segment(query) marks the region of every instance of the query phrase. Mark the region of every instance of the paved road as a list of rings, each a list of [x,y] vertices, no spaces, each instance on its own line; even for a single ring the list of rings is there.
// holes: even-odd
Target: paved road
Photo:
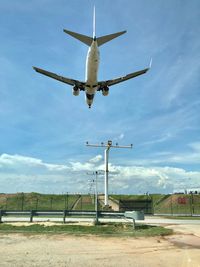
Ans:
[[[161,224],[166,225],[171,224],[176,225],[174,224],[183,225],[188,225],[186,224],[193,225],[200,225],[200,218],[198,219],[170,219],[159,217],[155,217],[151,216],[153,217],[146,217],[144,222],[148,224]]]
[[[142,223],[155,225],[159,224],[160,225],[167,225],[171,224],[176,225],[200,225],[200,219],[198,220],[194,220],[184,219],[186,220],[180,219],[168,219],[160,217],[147,216],[144,221],[135,221],[138,223]],[[63,218],[59,217],[55,218],[56,217],[34,217],[32,222],[47,222],[45,221],[54,222],[58,222],[62,223],[63,222]],[[2,220],[4,222],[29,222],[29,217],[3,217]],[[132,219],[122,218],[103,218],[99,219],[102,222],[132,222]],[[69,222],[91,222],[95,219],[91,218],[78,218],[66,217],[66,223]]]

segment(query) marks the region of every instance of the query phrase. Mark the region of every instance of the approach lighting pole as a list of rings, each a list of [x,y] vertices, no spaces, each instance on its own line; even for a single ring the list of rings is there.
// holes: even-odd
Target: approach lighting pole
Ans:
[[[98,144],[89,144],[89,142],[86,142],[86,146],[95,147],[102,147],[106,148],[105,151],[104,155],[106,156],[104,157],[105,163],[105,196],[104,205],[107,206],[108,204],[108,175],[109,171],[108,167],[109,151],[111,147],[114,148],[132,148],[133,146],[132,144],[127,146],[119,146],[117,142],[115,145],[113,145],[111,140],[109,140],[104,144],[102,141],[100,145]]]
[[[95,204],[96,218],[95,223],[98,224],[98,175],[101,175],[102,173],[102,171],[93,171],[95,172],[87,173],[89,175],[95,175],[95,181],[93,180],[91,181],[95,182]]]

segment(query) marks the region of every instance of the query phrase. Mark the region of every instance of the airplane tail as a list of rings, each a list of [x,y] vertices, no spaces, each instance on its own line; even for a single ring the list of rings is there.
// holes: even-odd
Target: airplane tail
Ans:
[[[64,29],[63,31],[68,34],[82,42],[89,46],[91,46],[93,39],[94,38],[84,35],[74,32]]]
[[[95,7],[94,5],[93,16],[93,39],[97,38],[96,37],[96,18],[95,11]]]
[[[84,35],[74,32],[64,29],[63,31],[68,34],[82,42],[89,46],[91,46],[93,39],[94,41],[95,35],[94,38]],[[119,32],[112,34],[103,36],[96,38],[98,46],[100,46],[123,34],[127,32],[125,31],[121,31],[123,32]]]
[[[113,34],[107,35],[100,37],[97,38],[98,47],[99,46],[100,46],[107,42],[108,42],[117,37],[127,32],[125,31],[121,31],[123,32],[118,32]]]
[[[96,38],[96,24],[95,7],[94,5],[93,16],[93,37],[91,37],[74,32],[64,29],[63,31],[68,34],[82,42],[89,46],[91,46],[93,40],[96,40],[99,47],[100,46],[104,44],[104,43],[108,42],[117,37],[127,32],[125,31],[123,31],[108,35],[107,35],[100,37]]]

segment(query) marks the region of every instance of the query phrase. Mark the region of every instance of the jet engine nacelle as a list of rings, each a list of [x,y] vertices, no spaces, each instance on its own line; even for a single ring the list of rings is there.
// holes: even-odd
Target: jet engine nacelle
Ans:
[[[107,96],[109,94],[109,90],[108,86],[104,86],[106,87],[103,87],[102,92],[103,96]]]
[[[76,86],[74,86],[73,89],[73,94],[74,96],[78,96],[80,92],[80,89]]]

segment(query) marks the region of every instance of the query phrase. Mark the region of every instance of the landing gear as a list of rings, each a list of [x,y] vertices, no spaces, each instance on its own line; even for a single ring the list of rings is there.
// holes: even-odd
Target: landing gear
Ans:
[[[89,108],[91,108],[91,105],[88,105]]]

